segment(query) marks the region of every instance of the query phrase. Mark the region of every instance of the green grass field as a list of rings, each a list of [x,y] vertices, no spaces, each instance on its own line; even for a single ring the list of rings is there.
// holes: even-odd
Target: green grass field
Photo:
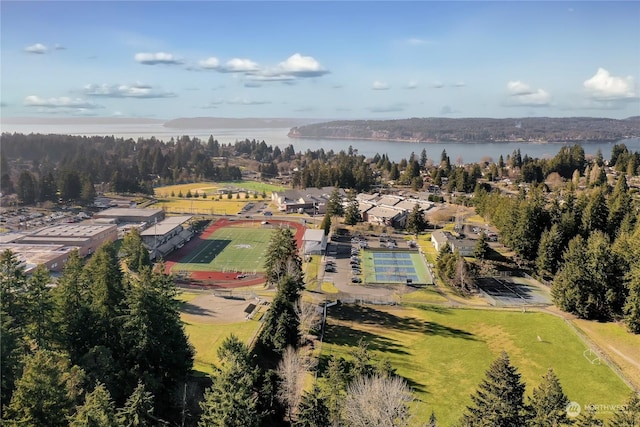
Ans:
[[[414,391],[417,401],[413,410],[417,426],[427,421],[431,411],[435,412],[439,425],[450,426],[458,421],[490,364],[502,350],[507,351],[527,385],[527,395],[538,385],[542,376],[550,366],[554,368],[569,399],[582,404],[623,404],[631,390],[605,365],[591,364],[583,354],[586,347],[562,319],[543,313],[464,309],[454,309],[436,306],[383,308],[339,305],[330,309],[322,356],[327,357],[331,354],[348,358],[348,353],[362,336],[373,352],[390,360],[397,373],[407,379]]]
[[[260,227],[227,227],[217,230],[212,234],[198,247],[182,259],[173,267],[173,271],[213,271],[264,272],[264,256],[273,231],[271,228],[262,228],[259,223],[255,223]]]
[[[209,374],[213,373],[213,368],[219,361],[217,355],[217,351],[224,339],[233,333],[242,341],[248,344],[260,325],[258,317],[253,320],[227,324],[208,324],[189,322],[185,322],[185,331],[189,339],[195,350],[194,366],[193,370],[205,374]],[[179,293],[178,299],[184,302],[188,302],[201,295],[201,294],[190,292]]]

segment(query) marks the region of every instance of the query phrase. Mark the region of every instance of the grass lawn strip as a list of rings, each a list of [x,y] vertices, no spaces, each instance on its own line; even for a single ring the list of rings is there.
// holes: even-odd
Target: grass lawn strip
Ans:
[[[530,312],[526,313],[488,310],[453,309],[437,306],[387,308],[342,305],[330,309],[324,344],[322,350],[323,358],[331,354],[348,357],[348,353],[362,336],[369,344],[369,348],[381,358],[388,358],[398,374],[406,378],[416,393],[417,400],[414,410],[417,420],[426,420],[433,409],[441,426],[453,425],[460,417],[490,364],[502,350],[507,351],[527,384],[527,394],[531,393],[549,367],[553,367],[570,399],[581,404],[623,404],[630,390],[608,366],[591,364],[583,355],[586,346],[562,320],[549,314]]]
[[[579,319],[575,319],[570,321],[588,336],[622,371],[629,380],[640,390],[640,335],[636,335],[629,333],[624,324],[610,322],[606,323]]]

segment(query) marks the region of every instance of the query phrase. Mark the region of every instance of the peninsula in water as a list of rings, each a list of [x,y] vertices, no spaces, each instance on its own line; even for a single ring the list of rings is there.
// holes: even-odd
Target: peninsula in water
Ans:
[[[640,115],[620,120],[615,119],[583,117],[559,118],[508,118],[504,119],[482,118],[416,118],[393,120],[350,120],[325,122],[292,127],[288,135],[292,138],[335,139],[349,139],[383,141],[420,142],[459,142],[463,143],[478,142],[524,142],[537,143],[560,142],[610,142],[640,136]]]

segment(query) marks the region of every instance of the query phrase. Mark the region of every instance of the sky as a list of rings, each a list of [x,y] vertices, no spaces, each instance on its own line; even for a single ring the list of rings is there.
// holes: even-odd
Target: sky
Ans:
[[[567,2],[357,1],[353,2],[299,1],[195,1],[124,1],[44,2],[0,1],[1,67],[1,117],[139,117],[165,119],[184,117],[263,117],[339,119],[386,119],[416,117],[569,117],[580,116],[622,118],[640,115],[640,2]]]

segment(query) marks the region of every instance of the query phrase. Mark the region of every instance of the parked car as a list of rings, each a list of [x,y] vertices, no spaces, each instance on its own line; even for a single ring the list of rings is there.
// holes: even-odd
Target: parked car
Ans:
[[[359,277],[356,276],[352,277],[351,282],[354,283],[361,283],[362,281],[363,280]]]

